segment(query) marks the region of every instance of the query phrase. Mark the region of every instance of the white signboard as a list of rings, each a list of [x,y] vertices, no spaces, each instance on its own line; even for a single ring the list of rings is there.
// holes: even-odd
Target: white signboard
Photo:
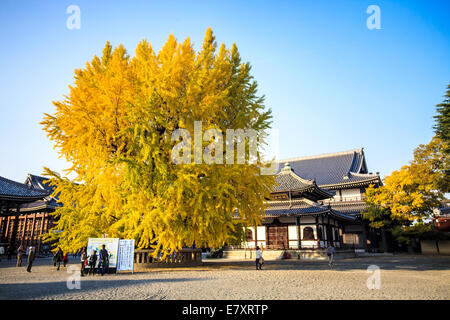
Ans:
[[[122,239],[120,240],[119,241],[119,248],[118,263],[116,271],[121,271],[128,270],[133,271],[134,257],[135,240],[133,239]]]
[[[89,238],[88,242],[87,251],[88,256],[92,255],[94,249],[95,251],[96,249],[97,259],[96,267],[98,267],[100,250],[102,249],[102,245],[105,245],[105,249],[108,251],[109,259],[109,268],[116,268],[117,264],[118,251],[119,247],[119,238]]]

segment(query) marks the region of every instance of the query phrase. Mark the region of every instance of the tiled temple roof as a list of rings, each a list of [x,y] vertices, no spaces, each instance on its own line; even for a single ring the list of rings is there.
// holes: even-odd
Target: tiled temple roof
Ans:
[[[329,205],[332,209],[346,214],[353,215],[358,215],[363,211],[367,209],[367,204],[362,200],[358,201],[339,201],[326,203],[325,205]]]
[[[303,179],[291,170],[286,170],[286,167],[289,167],[289,162],[284,169],[276,176],[275,180],[277,184],[274,186],[273,191],[275,192],[295,190],[301,190],[313,186],[314,182],[310,180]]]
[[[443,201],[442,201],[440,206],[437,209],[437,211],[438,215],[445,216],[450,216],[450,200],[445,200]]]
[[[272,190],[273,193],[293,191],[304,196],[304,197],[316,200],[321,199],[325,199],[329,198],[333,196],[333,194],[322,189],[318,187],[314,180],[306,180],[296,174],[287,162],[284,167],[277,175],[275,179],[276,183]]]
[[[289,159],[277,161],[280,165],[288,162],[296,174],[307,180],[315,180],[319,188],[336,189],[343,187],[350,187],[362,185],[367,185],[371,183],[382,183],[378,174],[373,174],[367,173],[367,168],[363,148],[349,151]]]
[[[25,184],[29,185],[34,189],[39,189],[46,190],[52,192],[53,192],[55,188],[54,186],[50,186],[48,182],[43,182],[49,179],[47,178],[31,174],[28,174]]]
[[[44,182],[49,179],[48,178],[36,175],[28,174],[25,184],[29,185],[34,189],[47,191],[51,195],[56,187],[54,186],[50,186],[48,182]],[[27,211],[31,211],[36,209],[47,208],[54,208],[62,204],[58,204],[58,196],[48,196],[45,200],[41,200],[31,203],[25,204],[27,205],[22,205],[21,210]]]
[[[28,185],[10,180],[0,176],[0,199],[4,200],[8,200],[20,202],[28,202],[36,200],[42,199],[49,195],[48,191],[40,189],[35,189]]]
[[[327,214],[334,216],[342,220],[352,221],[355,220],[355,216],[350,215],[334,210],[328,206],[321,205],[308,200],[302,199],[303,200],[287,201],[271,201],[267,202],[267,209],[265,209],[265,216],[268,217],[291,216],[304,215]]]

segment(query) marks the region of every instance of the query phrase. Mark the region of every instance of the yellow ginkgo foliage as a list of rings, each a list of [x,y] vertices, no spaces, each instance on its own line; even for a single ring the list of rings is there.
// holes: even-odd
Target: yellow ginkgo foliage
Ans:
[[[439,206],[440,202],[444,197],[445,192],[448,192],[448,184],[449,156],[443,151],[448,148],[445,142],[435,136],[428,145],[421,145],[415,150],[413,161],[392,173],[384,179],[384,185],[380,187],[370,186],[366,191],[366,202],[368,206],[367,212],[364,213],[364,217],[370,221],[372,226],[376,228],[385,227],[394,227],[400,225],[408,226],[415,222],[423,222],[432,216],[433,210]]]
[[[46,173],[56,188],[55,192],[63,205],[55,211],[55,226],[46,238],[56,241],[65,250],[74,251],[86,245],[88,238],[106,234],[110,237],[134,238],[140,248],[155,247],[155,252],[170,253],[185,246],[198,245],[220,246],[234,237],[236,226],[256,225],[264,211],[264,203],[274,182],[273,176],[259,174],[262,163],[259,153],[256,161],[244,164],[198,164],[194,163],[176,164],[171,161],[171,153],[174,146],[171,136],[175,129],[184,129],[194,133],[194,121],[201,121],[204,129],[216,128],[225,134],[227,129],[253,129],[260,133],[270,128],[271,111],[264,108],[264,98],[257,95],[257,85],[250,73],[250,64],[242,63],[236,45],[229,49],[222,44],[218,50],[212,31],[208,28],[200,51],[196,52],[188,37],[180,44],[172,34],[160,51],[156,53],[145,39],[138,44],[134,57],[130,57],[122,45],[113,49],[107,42],[101,57],[95,56],[83,69],[75,70],[75,80],[64,100],[53,102],[57,109],[53,115],[45,114],[42,124],[59,153],[72,165],[66,172],[76,175],[75,179],[70,181],[47,168]],[[259,151],[265,142],[262,134],[257,143]],[[203,148],[212,141],[203,141]]]

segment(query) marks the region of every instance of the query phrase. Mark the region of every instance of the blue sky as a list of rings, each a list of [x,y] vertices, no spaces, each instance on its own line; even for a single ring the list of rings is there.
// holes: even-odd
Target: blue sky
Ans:
[[[450,78],[450,2],[446,1],[252,1],[202,1],[198,0],[170,1],[43,1],[1,0],[0,5],[0,38],[2,42],[0,53],[0,176],[23,182],[27,173],[41,174],[43,165],[60,172],[69,165],[56,153],[39,124],[44,113],[54,113],[53,101],[60,100],[72,82],[74,69],[81,67],[96,54],[100,54],[107,39],[114,45],[124,44],[131,56],[139,40],[147,38],[158,51],[171,32],[180,40],[189,36],[198,50],[207,27],[212,28],[219,43],[224,42],[227,46],[236,43],[244,60],[251,63],[254,77],[258,81],[260,93],[266,95],[266,105],[272,109],[274,117],[273,127],[279,131],[281,159],[364,147],[370,172],[379,171],[383,177],[412,159],[413,148],[432,139],[435,105],[441,102]],[[67,7],[73,4],[81,8],[81,29],[71,31],[66,27]],[[381,30],[369,30],[366,25],[368,5],[378,5],[381,11]]]

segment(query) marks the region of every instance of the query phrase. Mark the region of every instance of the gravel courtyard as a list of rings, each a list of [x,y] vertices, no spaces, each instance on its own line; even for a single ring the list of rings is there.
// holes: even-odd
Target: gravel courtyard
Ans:
[[[0,264],[0,299],[171,299],[351,299],[450,299],[450,257],[401,256],[361,258],[338,260],[335,268],[331,271],[325,262],[314,262],[290,260],[266,262],[262,271],[256,271],[252,262],[205,262],[203,267],[161,269],[156,269],[146,272],[127,273],[82,277],[79,289],[68,289],[67,281],[71,275],[67,273],[67,269],[56,271],[51,263],[51,259],[37,259],[31,273],[26,273],[26,259],[20,268],[15,267],[15,259],[9,261],[3,258]],[[380,269],[381,288],[371,290],[367,288],[366,281],[372,274],[367,272],[368,265],[377,265]]]

